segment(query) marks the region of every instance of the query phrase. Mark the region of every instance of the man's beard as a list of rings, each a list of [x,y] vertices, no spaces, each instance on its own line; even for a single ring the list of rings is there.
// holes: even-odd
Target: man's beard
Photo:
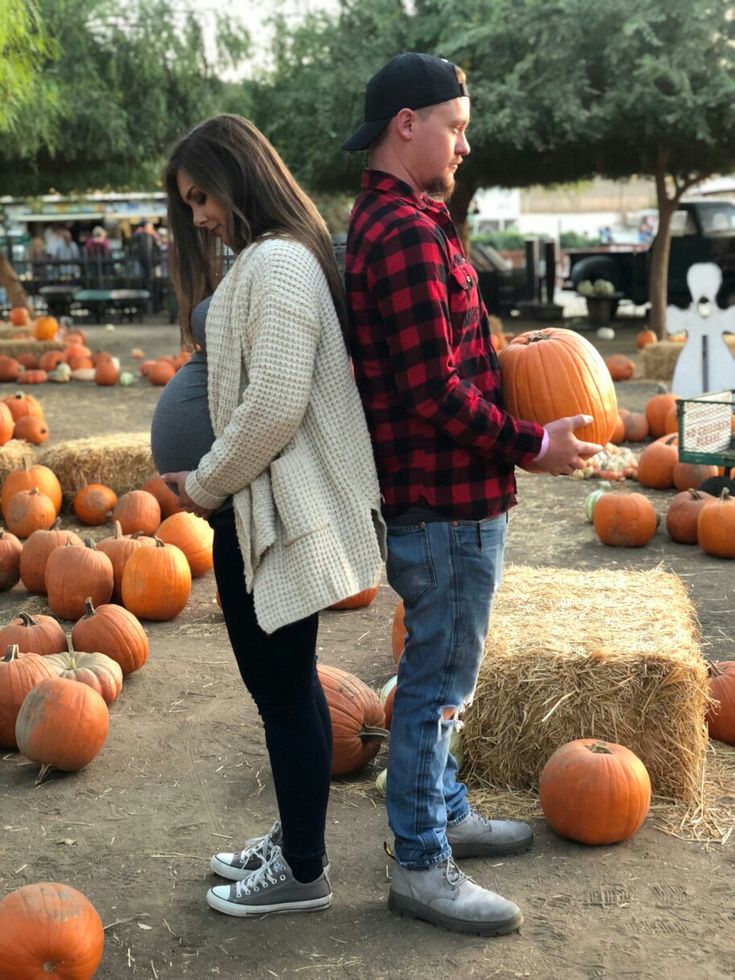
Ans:
[[[455,188],[455,180],[453,175],[449,175],[435,178],[426,185],[425,192],[432,197],[444,201],[445,203],[449,201]]]

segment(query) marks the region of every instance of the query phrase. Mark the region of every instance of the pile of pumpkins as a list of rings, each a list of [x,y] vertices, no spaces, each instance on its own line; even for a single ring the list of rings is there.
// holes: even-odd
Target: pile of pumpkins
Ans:
[[[12,439],[23,440],[35,445],[39,445],[48,439],[49,431],[42,405],[34,396],[23,392],[17,392],[0,400],[0,446],[4,445]],[[0,363],[5,359],[0,355]]]
[[[735,558],[735,502],[727,485],[717,493],[708,492],[707,487],[717,488],[723,471],[717,466],[679,462],[678,454],[676,394],[660,393],[649,398],[644,413],[625,413],[623,422],[636,441],[642,441],[650,435],[654,437],[639,456],[635,477],[642,487],[659,490],[675,489],[679,491],[668,506],[666,517],[666,528],[673,541],[686,544],[697,544],[708,554],[723,558]],[[652,503],[644,494],[609,492],[609,485],[603,485],[588,496],[585,502],[585,512],[602,543],[622,547],[641,547],[646,545],[656,532],[660,520]]]
[[[140,488],[118,496],[112,488],[93,483],[78,490],[71,507],[81,523],[91,526],[113,521],[113,534],[95,542],[58,526],[63,493],[57,477],[49,467],[37,465],[9,472],[3,483],[0,504],[8,531],[0,531],[0,591],[9,590],[20,581],[30,593],[46,594],[50,609],[62,619],[73,619],[82,614],[87,596],[96,604],[115,601],[143,620],[171,620],[184,609],[191,593],[192,579],[212,569],[212,529],[205,520],[178,508],[177,499],[158,475],[151,478]]]
[[[66,329],[52,316],[41,316],[28,326],[32,329],[33,338],[46,341],[55,340],[63,344],[63,350],[48,350],[40,354],[27,351],[12,357],[6,355],[0,356],[0,382],[11,382],[19,384],[36,384],[48,382],[66,383],[72,381],[89,381],[101,386],[132,383],[134,379],[133,373],[121,371],[119,359],[104,351],[93,352],[87,345],[86,335],[81,328]],[[20,333],[15,336],[19,339],[28,338],[28,333]],[[14,308],[11,312],[11,323],[14,311],[24,308]]]

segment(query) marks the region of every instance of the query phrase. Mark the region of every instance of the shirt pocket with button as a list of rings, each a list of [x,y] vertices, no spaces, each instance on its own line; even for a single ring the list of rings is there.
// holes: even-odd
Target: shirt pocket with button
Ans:
[[[479,304],[478,277],[474,268],[468,263],[462,263],[453,267],[448,278],[448,290],[449,306],[455,344],[459,344],[466,329],[476,324],[479,318]]]

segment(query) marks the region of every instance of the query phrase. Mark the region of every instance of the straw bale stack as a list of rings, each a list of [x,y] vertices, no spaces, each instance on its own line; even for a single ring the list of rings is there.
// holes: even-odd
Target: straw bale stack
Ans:
[[[53,470],[61,484],[65,499],[69,501],[78,490],[89,483],[101,483],[112,488],[119,495],[138,487],[157,471],[151,455],[149,432],[136,432],[84,438],[66,441],[44,451],[39,461]]]
[[[25,339],[7,338],[0,337],[0,355],[6,356],[15,357],[22,353],[31,353],[38,356],[48,351],[55,350],[63,350],[64,346],[62,343],[54,340],[45,341],[33,339]]]
[[[27,442],[23,440],[11,439],[0,448],[0,484],[12,470],[23,468],[26,463],[29,468],[33,463],[34,457],[32,446]]]
[[[571,570],[562,568],[509,566],[493,607],[492,621],[474,702],[465,712],[463,778],[477,789],[498,788],[520,790],[533,788],[548,757],[563,743],[581,737],[595,737],[624,744],[641,758],[649,772],[655,794],[690,804],[700,804],[708,739],[704,719],[709,702],[707,672],[698,641],[698,630],[694,609],[679,577],[661,570]]]
[[[684,346],[682,343],[670,341],[660,341],[654,344],[647,345],[641,352],[641,356],[643,368],[643,376],[650,379],[670,381],[673,377],[674,369],[678,358]]]

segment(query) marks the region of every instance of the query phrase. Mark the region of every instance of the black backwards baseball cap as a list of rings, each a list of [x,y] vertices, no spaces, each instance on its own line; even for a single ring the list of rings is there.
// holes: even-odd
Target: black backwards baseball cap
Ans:
[[[353,151],[366,149],[385,128],[393,117],[403,108],[418,109],[448,101],[458,97],[469,97],[467,86],[457,80],[457,70],[455,65],[445,59],[431,55],[411,52],[406,52],[395,56],[382,67],[367,83],[364,106],[364,122],[342,146],[342,150]]]

